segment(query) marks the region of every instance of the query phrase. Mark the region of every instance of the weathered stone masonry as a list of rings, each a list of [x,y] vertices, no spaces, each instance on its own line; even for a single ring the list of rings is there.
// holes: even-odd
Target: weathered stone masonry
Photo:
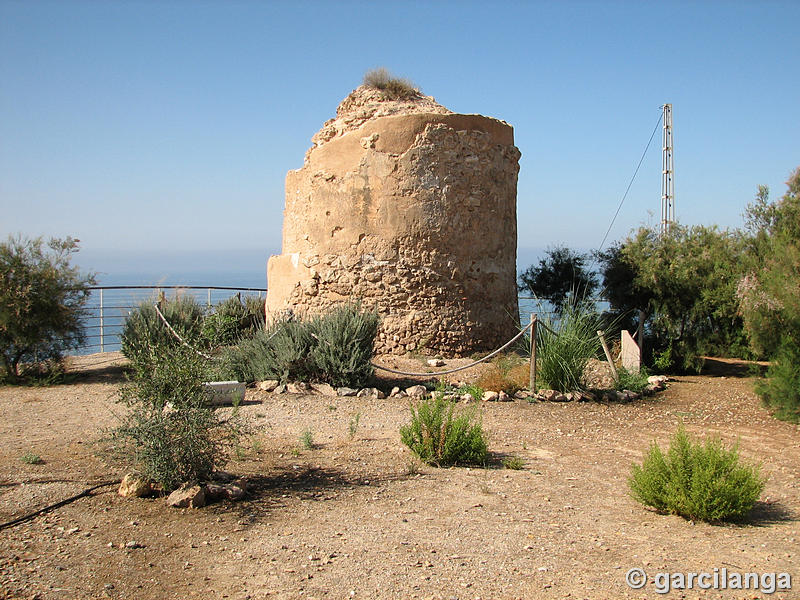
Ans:
[[[377,308],[382,318],[377,351],[399,353],[419,349],[455,356],[495,348],[517,332],[518,316],[516,281],[516,186],[520,153],[513,143],[513,128],[502,121],[478,115],[453,114],[428,98],[416,105],[402,107],[392,114],[371,89],[359,88],[344,101],[335,120],[329,121],[316,137],[302,169],[287,173],[282,254],[269,258],[267,312],[272,316],[290,308],[296,313],[318,312],[344,300],[362,299],[365,306]]]

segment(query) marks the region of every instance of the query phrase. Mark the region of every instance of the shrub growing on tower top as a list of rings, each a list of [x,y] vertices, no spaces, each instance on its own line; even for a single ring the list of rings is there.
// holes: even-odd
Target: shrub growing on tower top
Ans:
[[[419,95],[419,88],[410,80],[393,76],[384,66],[367,71],[364,76],[363,83],[366,86],[381,90],[388,99],[396,100],[413,98]]]

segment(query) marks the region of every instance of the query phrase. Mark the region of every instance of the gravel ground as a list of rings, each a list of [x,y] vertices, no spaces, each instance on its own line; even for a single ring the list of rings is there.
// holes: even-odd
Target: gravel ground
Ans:
[[[489,468],[436,469],[418,464],[400,442],[398,428],[408,420],[408,401],[265,393],[250,389],[241,412],[253,427],[256,446],[230,462],[226,470],[249,477],[252,488],[244,502],[215,504],[202,509],[168,509],[163,499],[124,499],[108,486],[52,512],[0,532],[0,598],[76,599],[81,598],[440,598],[444,599],[583,598],[799,598],[798,591],[764,595],[755,590],[676,590],[660,595],[652,581],[638,591],[626,586],[625,573],[636,566],[651,574],[722,570],[791,573],[795,590],[800,589],[798,554],[800,547],[800,427],[772,419],[751,391],[751,382],[732,361],[714,361],[710,375],[677,378],[659,395],[629,403],[484,403],[480,408],[494,462]],[[6,521],[125,473],[104,455],[103,429],[114,425],[115,396],[121,377],[119,355],[88,356],[72,364],[77,378],[70,384],[38,388],[0,387],[0,521]],[[632,461],[640,461],[652,440],[665,446],[680,422],[695,436],[716,435],[731,445],[738,440],[743,457],[761,462],[769,482],[748,523],[714,526],[656,514],[630,499],[625,485]],[[522,458],[522,470],[502,469],[503,457]],[[305,431],[313,432],[314,449],[303,449],[298,437]],[[44,462],[35,466],[19,460],[26,453],[38,454]],[[420,360],[391,358],[392,365],[419,367]],[[350,436],[350,422],[360,414],[356,435]]]

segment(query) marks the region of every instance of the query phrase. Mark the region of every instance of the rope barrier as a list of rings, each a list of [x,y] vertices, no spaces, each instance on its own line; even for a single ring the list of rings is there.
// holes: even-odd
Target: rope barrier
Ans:
[[[421,376],[439,376],[453,373],[473,367],[490,359],[508,347],[522,336],[531,326],[530,323],[524,327],[510,340],[505,344],[484,357],[467,365],[440,372],[417,373],[400,371],[381,366],[373,362],[370,363],[374,368],[391,373],[406,376],[412,376],[416,377]]]

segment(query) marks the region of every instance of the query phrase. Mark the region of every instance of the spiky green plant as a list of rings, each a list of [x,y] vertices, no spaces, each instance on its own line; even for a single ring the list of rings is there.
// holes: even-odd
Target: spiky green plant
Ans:
[[[548,319],[543,321],[544,325],[537,328],[537,375],[540,386],[564,392],[584,389],[583,375],[588,361],[598,355],[601,345],[597,333],[603,326],[602,317],[591,303],[575,301],[565,304],[559,318],[556,322]]]
[[[453,404],[437,393],[431,397],[422,400],[415,406],[411,405],[411,422],[400,429],[401,439],[420,460],[432,465],[443,466],[458,464],[485,464],[488,454],[486,441],[480,420],[476,418],[475,411],[466,411],[455,413]]]

